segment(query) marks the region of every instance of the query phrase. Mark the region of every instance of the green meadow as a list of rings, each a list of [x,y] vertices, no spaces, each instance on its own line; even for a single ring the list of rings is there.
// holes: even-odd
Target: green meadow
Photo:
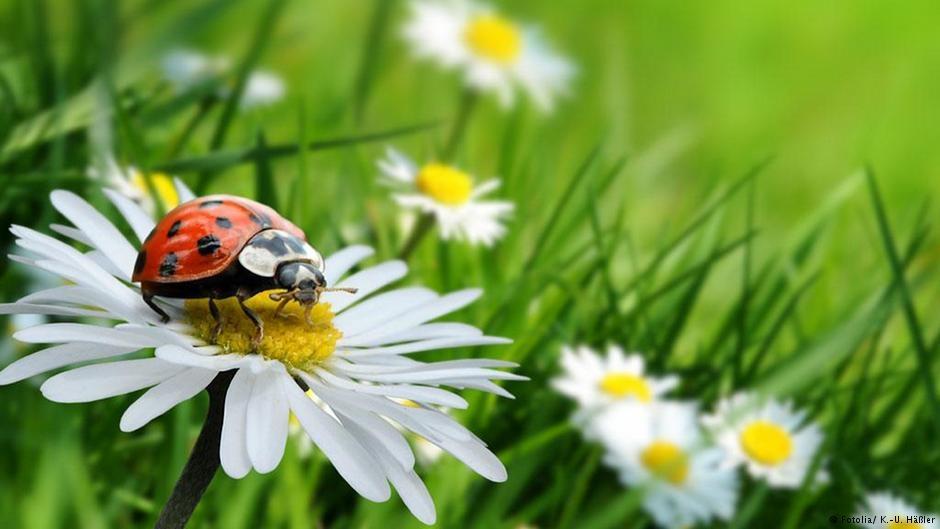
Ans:
[[[0,0],[0,220],[53,234],[48,225],[64,221],[48,201],[52,189],[74,190],[130,233],[87,170],[106,144],[119,164],[177,177],[198,193],[232,193],[265,202],[298,225],[325,256],[353,243],[376,248],[367,265],[397,258],[413,230],[376,165],[391,145],[420,163],[434,159],[458,128],[452,162],[479,180],[499,177],[502,186],[487,197],[514,203],[506,234],[491,247],[444,240],[436,225],[416,241],[402,285],[424,285],[440,293],[480,286],[483,297],[445,320],[469,323],[512,344],[419,353],[423,361],[482,357],[512,361],[529,381],[500,382],[516,399],[463,389],[470,408],[449,412],[488,444],[509,471],[506,483],[489,483],[449,455],[416,467],[435,501],[438,528],[591,529],[656,526],[643,505],[644,488],[625,485],[604,461],[605,449],[571,421],[576,405],[552,387],[563,346],[585,345],[602,352],[612,343],[642,356],[651,375],[677,375],[680,381],[668,398],[697,403],[703,413],[734,391],[752,391],[791,401],[824,435],[803,484],[787,490],[740,471],[734,514],[701,527],[825,527],[831,516],[853,515],[869,492],[891,492],[925,513],[940,512],[940,387],[940,240],[936,223],[940,190],[940,4],[926,0],[890,4],[869,0],[827,2],[602,0],[494,3],[508,17],[536,25],[552,48],[569,59],[577,71],[552,112],[541,112],[523,92],[508,109],[481,93],[467,115],[460,112],[467,90],[460,74],[414,57],[401,32],[408,15],[408,0],[300,1]],[[38,389],[48,373],[0,389],[0,528],[151,528],[173,488],[200,431],[209,400],[202,393],[131,434],[117,427],[134,394],[79,405],[49,402]],[[378,504],[357,496],[318,450],[304,455],[292,436],[277,470],[236,480],[218,473],[187,527],[228,529],[423,528],[397,497]],[[217,78],[176,91],[162,74],[161,60],[175,48],[228,57],[231,66]],[[240,94],[254,69],[270,71],[284,80],[283,98],[246,110],[218,93]],[[11,302],[44,286],[42,276],[5,257],[0,262],[2,302]],[[18,323],[3,315],[0,368],[39,348],[10,338]],[[4,253],[23,253],[5,228],[0,235]]]

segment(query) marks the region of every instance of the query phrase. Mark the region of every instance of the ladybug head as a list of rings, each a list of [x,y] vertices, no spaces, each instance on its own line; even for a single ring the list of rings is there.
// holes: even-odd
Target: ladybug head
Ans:
[[[342,291],[355,294],[358,290],[354,288],[327,288],[327,282],[320,269],[310,262],[296,261],[283,264],[279,267],[275,276],[277,285],[285,290],[285,292],[269,294],[270,299],[280,302],[276,314],[290,301],[295,301],[304,306],[307,323],[311,323],[309,318],[310,310],[318,302],[322,292],[337,291]]]

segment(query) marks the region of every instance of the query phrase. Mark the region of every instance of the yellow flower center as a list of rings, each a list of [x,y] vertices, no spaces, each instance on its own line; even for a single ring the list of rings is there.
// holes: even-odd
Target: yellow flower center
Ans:
[[[910,522],[904,521],[900,521],[898,522],[892,521],[887,524],[887,529],[918,529],[923,526],[919,523]],[[897,518],[903,520],[906,518],[906,515],[896,515]]]
[[[164,173],[151,173],[149,176],[156,193],[164,207],[168,210],[176,207],[179,203],[179,198],[172,178]],[[146,196],[150,196],[150,191],[143,173],[135,169],[131,175],[131,184],[142,192]]]
[[[504,64],[513,62],[519,56],[521,48],[521,39],[520,32],[517,26],[508,20],[499,16],[491,14],[474,17],[466,27],[464,36],[466,42],[475,53],[487,59]]]
[[[648,383],[644,378],[627,373],[619,372],[607,373],[601,380],[600,383],[601,390],[613,397],[620,398],[631,396],[643,402],[650,402],[652,398],[652,393]]]
[[[776,424],[763,420],[757,420],[746,426],[740,433],[740,441],[743,449],[749,457],[762,464],[770,466],[778,465],[789,458],[793,448],[792,438],[788,432]]]
[[[473,183],[471,177],[466,173],[448,165],[436,163],[429,163],[420,169],[416,178],[416,186],[423,193],[444,204],[453,205],[459,205],[468,201],[473,190]]]
[[[640,459],[643,465],[654,475],[675,485],[682,485],[687,478],[689,470],[688,457],[679,446],[668,441],[659,440],[652,443],[641,453]]]
[[[259,354],[265,358],[280,361],[288,367],[306,370],[328,359],[336,349],[336,344],[342,334],[333,324],[334,315],[328,303],[319,303],[313,306],[310,315],[312,325],[307,325],[304,319],[304,308],[294,302],[288,303],[276,318],[274,314],[278,303],[269,299],[267,293],[262,293],[247,301],[246,305],[258,315],[264,324],[264,335],[259,347],[255,348],[251,342],[257,329],[242,311],[234,298],[216,301],[223,323],[215,343],[227,353],[246,354]],[[208,342],[211,338],[215,323],[205,300],[186,300],[187,321],[194,329],[197,335]]]

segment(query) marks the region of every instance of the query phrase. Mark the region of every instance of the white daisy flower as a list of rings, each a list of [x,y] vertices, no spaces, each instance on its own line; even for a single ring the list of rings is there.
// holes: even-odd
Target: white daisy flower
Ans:
[[[52,225],[53,230],[91,249],[85,253],[58,239],[18,225],[12,228],[18,246],[28,254],[10,256],[13,260],[58,276],[71,284],[33,293],[14,303],[0,304],[0,314],[26,313],[95,318],[87,322],[42,324],[15,333],[17,341],[52,345],[0,370],[0,384],[8,384],[65,366],[99,360],[107,361],[65,371],[46,380],[41,389],[45,397],[56,402],[87,402],[147,389],[125,412],[119,425],[124,432],[136,430],[181,402],[198,394],[223,372],[234,375],[225,397],[220,452],[221,466],[230,477],[241,478],[253,469],[261,473],[274,471],[284,454],[291,412],[316,445],[357,492],[375,502],[390,498],[389,482],[418,519],[431,524],[436,517],[432,499],[414,471],[415,456],[394,423],[429,440],[493,482],[506,480],[506,469],[480,439],[434,406],[467,407],[465,399],[440,387],[472,388],[512,397],[492,380],[519,380],[525,378],[493,369],[515,366],[510,362],[482,359],[424,362],[409,358],[408,354],[444,348],[509,343],[503,338],[485,336],[479,329],[462,323],[432,321],[466,306],[481,295],[477,289],[441,295],[418,285],[375,293],[403,277],[408,270],[403,262],[390,261],[349,273],[373,251],[363,246],[348,247],[327,258],[324,275],[331,285],[358,287],[356,295],[325,293],[311,313],[311,328],[303,324],[301,308],[291,304],[275,317],[276,303],[264,294],[247,302],[264,321],[265,335],[256,352],[248,353],[255,330],[231,299],[219,304],[225,323],[214,344],[207,343],[213,326],[204,301],[159,300],[173,318],[167,325],[143,303],[138,287],[129,281],[137,252],[116,227],[84,200],[67,191],[52,192],[53,205],[73,226]],[[138,239],[144,240],[156,223],[136,203],[117,193],[107,193]],[[406,398],[418,404],[417,408],[399,405],[394,398]],[[120,357],[153,348],[128,360]],[[181,195],[188,200],[193,194],[181,187]],[[304,394],[309,388],[318,400]]]
[[[177,91],[185,91],[206,82],[225,76],[231,69],[230,61],[224,57],[215,57],[188,50],[175,50],[164,57],[162,66],[164,75]],[[257,70],[249,73],[239,104],[244,109],[272,104],[282,99],[286,90],[283,80],[279,76],[267,71]],[[222,86],[217,93],[220,98],[228,98],[231,94],[230,87]]]
[[[744,464],[751,476],[764,479],[772,486],[782,488],[797,488],[801,485],[823,439],[821,429],[815,423],[806,423],[805,413],[795,411],[791,403],[759,398],[755,395],[740,393],[718,402],[714,413],[703,418],[702,422],[726,453],[726,465],[733,466]],[[825,472],[819,471],[817,479],[826,480]]]
[[[274,104],[284,97],[286,90],[284,82],[279,76],[267,71],[257,71],[250,74],[246,82],[240,104],[243,109],[247,109]]]
[[[552,386],[559,392],[575,400],[582,410],[591,410],[622,400],[630,400],[642,403],[651,403],[676,387],[679,381],[676,376],[652,377],[645,373],[644,359],[637,353],[626,355],[620,347],[611,345],[608,349],[605,358],[589,347],[563,347],[561,353],[562,375],[551,382]]]
[[[444,67],[459,70],[471,88],[495,93],[502,105],[508,108],[514,101],[514,93],[517,88],[527,93],[542,111],[551,111],[558,96],[566,93],[574,70],[570,62],[550,49],[537,29],[517,23],[503,16],[490,7],[467,0],[411,0],[410,5],[411,15],[404,29],[404,35],[417,57],[432,60]]]
[[[862,518],[862,526],[874,529],[932,529],[940,526],[937,522],[937,514],[925,514],[900,498],[887,493],[872,493],[867,495],[862,506],[860,507],[858,516]]]
[[[604,462],[617,471],[621,480],[625,485],[644,488],[643,506],[659,526],[668,528],[681,527],[708,522],[716,518],[727,521],[733,516],[738,493],[738,482],[735,470],[721,467],[722,454],[720,449],[705,446],[696,419],[696,407],[690,404],[667,401],[644,405],[635,401],[621,401],[606,408],[595,417],[594,429],[606,450]]]
[[[397,187],[402,190],[392,196],[401,207],[433,215],[440,228],[441,238],[445,240],[464,240],[472,244],[492,245],[506,234],[505,220],[513,213],[514,205],[509,201],[483,200],[483,196],[496,190],[500,184],[499,179],[491,179],[478,183],[467,173],[451,165],[433,162],[418,167],[410,158],[389,146],[385,158],[377,162],[378,167],[390,185]]]
[[[148,214],[152,216],[156,213],[156,206],[144,174],[132,165],[126,168],[120,166],[112,156],[104,156],[99,165],[91,165],[87,170],[87,175],[93,180],[110,189],[115,191],[132,200],[137,204]],[[149,175],[152,184],[164,207],[167,211],[177,206],[181,201],[172,177],[163,173],[156,172]]]
[[[186,91],[200,84],[222,76],[231,67],[228,59],[221,57],[215,57],[190,50],[178,49],[166,54],[162,60],[162,66],[164,77],[179,91]]]

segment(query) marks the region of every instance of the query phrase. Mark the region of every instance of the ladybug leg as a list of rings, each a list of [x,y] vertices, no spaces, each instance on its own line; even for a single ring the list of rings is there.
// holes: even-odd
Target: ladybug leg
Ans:
[[[281,300],[276,308],[274,313],[274,317],[278,317],[281,313],[281,312],[286,305],[288,303],[292,300],[291,299],[286,297],[282,299]],[[285,316],[290,316],[289,314]]]
[[[213,298],[209,298],[208,301],[209,310],[215,322],[215,324],[211,333],[210,340],[212,343],[216,343],[223,326],[223,321],[219,310]]]
[[[245,304],[245,301],[251,297],[251,295],[243,292],[239,292],[236,297],[242,310],[245,314],[253,323],[256,328],[256,332],[252,340],[252,343],[257,349],[260,345],[264,335],[263,323],[259,316]]]
[[[154,295],[148,292],[142,292],[143,301],[161,317],[161,322],[165,324],[169,322],[171,318],[163,309],[156,304],[153,300]]]

